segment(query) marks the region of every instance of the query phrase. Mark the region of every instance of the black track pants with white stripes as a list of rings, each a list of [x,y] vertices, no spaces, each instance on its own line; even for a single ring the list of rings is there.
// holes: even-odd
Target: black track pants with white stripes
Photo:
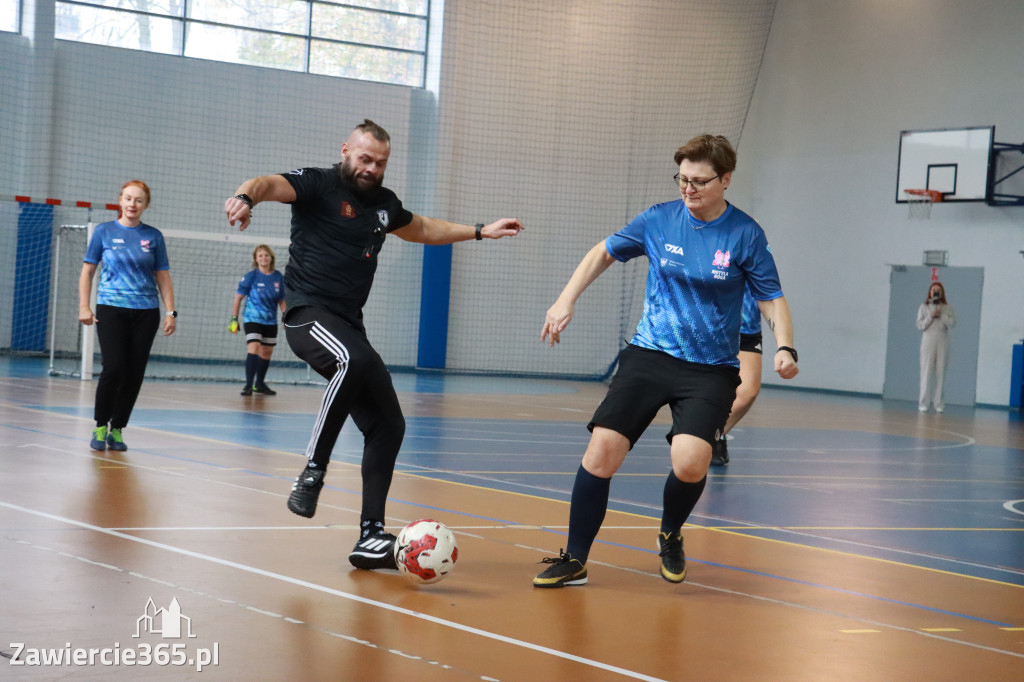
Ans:
[[[287,341],[293,352],[329,382],[321,403],[306,454],[318,468],[326,469],[339,433],[349,414],[365,438],[361,468],[362,478],[362,519],[384,520],[385,504],[398,454],[404,437],[405,420],[387,368],[364,334],[337,316],[317,306],[303,306],[288,311],[284,321]]]

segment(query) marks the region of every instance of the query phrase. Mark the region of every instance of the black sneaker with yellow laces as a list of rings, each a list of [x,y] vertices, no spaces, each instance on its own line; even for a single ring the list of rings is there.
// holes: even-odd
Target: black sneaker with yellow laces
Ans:
[[[544,558],[541,563],[552,564],[533,579],[533,586],[543,588],[554,588],[568,586],[583,585],[587,583],[587,570],[585,564],[574,558],[570,554],[560,550],[559,557],[552,557]]]
[[[662,577],[669,582],[676,583],[682,582],[686,576],[686,563],[681,532],[660,532],[658,537],[659,553],[661,560],[660,572]]]

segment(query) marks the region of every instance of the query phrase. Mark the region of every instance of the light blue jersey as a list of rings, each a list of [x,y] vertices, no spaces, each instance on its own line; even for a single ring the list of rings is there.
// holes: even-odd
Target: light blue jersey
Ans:
[[[284,299],[285,294],[282,274],[276,270],[269,274],[264,274],[257,268],[248,272],[241,280],[236,293],[247,298],[242,321],[269,325],[276,325],[279,302]]]
[[[740,333],[746,335],[760,334],[762,330],[761,321],[761,314],[757,300],[753,296],[748,286],[744,293]]]
[[[86,251],[84,262],[101,265],[101,274],[98,286],[97,303],[105,305],[134,309],[159,308],[159,293],[155,276],[156,271],[169,270],[169,263],[163,235],[154,227],[144,224],[133,228],[125,227],[116,220],[97,224]]]
[[[782,296],[777,269],[763,230],[752,218],[730,204],[719,218],[706,224],[693,218],[681,199],[651,207],[632,220],[625,228],[605,240],[609,255],[622,262],[643,255],[650,259],[643,314],[631,343],[641,347],[661,351],[692,363],[738,366],[739,337],[743,296],[748,285],[754,299],[773,300]]]

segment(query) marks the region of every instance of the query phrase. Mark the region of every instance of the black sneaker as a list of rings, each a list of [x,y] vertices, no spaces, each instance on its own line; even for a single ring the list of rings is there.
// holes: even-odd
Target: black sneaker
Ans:
[[[721,439],[716,439],[712,445],[712,450],[711,465],[716,466],[725,466],[729,461],[729,457],[726,438],[723,436]]]
[[[554,588],[568,586],[583,585],[587,583],[587,570],[585,565],[561,549],[559,557],[552,557],[544,558],[541,563],[552,564],[533,579],[533,586],[543,588]]]
[[[259,386],[254,386],[251,391],[258,394],[272,396],[278,393],[265,384]]]
[[[298,515],[309,518],[314,516],[320,492],[323,486],[324,470],[307,465],[294,484],[287,503],[288,509]]]
[[[240,393],[241,396],[251,396],[253,393],[253,388],[249,386],[245,386]]]
[[[355,568],[364,570],[385,569],[398,569],[394,554],[395,545],[397,537],[385,530],[382,521],[364,521],[361,525],[361,535],[348,557],[350,562]]]
[[[686,562],[683,547],[683,539],[680,532],[659,532],[658,541],[660,550],[661,564],[660,570],[662,578],[673,583],[680,583],[686,578]]]

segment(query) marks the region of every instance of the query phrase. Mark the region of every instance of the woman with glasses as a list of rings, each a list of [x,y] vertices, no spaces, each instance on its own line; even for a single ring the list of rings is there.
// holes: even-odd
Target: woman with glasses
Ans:
[[[675,152],[680,199],[648,208],[621,230],[594,246],[582,260],[561,294],[547,312],[540,339],[554,346],[572,319],[575,303],[584,290],[615,262],[646,255],[649,265],[644,310],[633,339],[619,355],[618,371],[588,427],[592,435],[573,484],[567,544],[559,556],[542,560],[550,566],[534,578],[534,586],[549,588],[587,583],[587,558],[606,514],[611,478],[663,405],[671,408],[672,426],[668,433],[671,467],[664,484],[662,517],[658,539],[661,577],[674,584],[685,580],[686,566],[681,529],[703,492],[714,441],[720,436],[730,413],[740,379],[738,358],[742,301],[745,288],[749,287],[779,348],[774,358],[774,370],[787,380],[798,373],[790,313],[780,285],[776,266],[762,228],[750,217],[723,199],[737,161],[732,145],[722,136],[700,135]]]

